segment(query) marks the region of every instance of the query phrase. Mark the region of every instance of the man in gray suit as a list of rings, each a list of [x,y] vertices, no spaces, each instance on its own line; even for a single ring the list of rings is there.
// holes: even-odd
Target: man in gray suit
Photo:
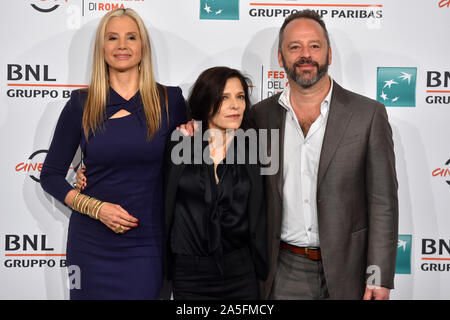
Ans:
[[[268,140],[267,150],[273,150],[274,143],[280,148],[279,169],[276,174],[266,176],[265,190],[267,210],[269,261],[269,276],[261,286],[262,299],[389,299],[389,290],[393,288],[398,232],[398,213],[397,184],[392,134],[385,108],[382,104],[344,89],[331,79],[327,72],[332,59],[329,37],[324,22],[314,11],[304,10],[287,17],[279,33],[279,62],[288,75],[289,86],[282,92],[258,103],[251,109],[250,119],[256,129],[277,129],[279,134]],[[181,128],[193,133],[193,123]]]
[[[251,118],[258,129],[279,129],[279,141],[268,141],[269,144],[278,144],[280,151],[280,168],[277,175],[267,176],[265,188],[268,214],[269,276],[262,286],[262,298],[279,299],[387,299],[393,286],[398,232],[398,211],[397,184],[392,134],[385,108],[382,104],[344,89],[331,79],[327,72],[332,59],[329,37],[324,22],[314,11],[304,10],[287,17],[279,33],[279,62],[288,75],[289,86],[282,92],[258,103],[251,109]]]

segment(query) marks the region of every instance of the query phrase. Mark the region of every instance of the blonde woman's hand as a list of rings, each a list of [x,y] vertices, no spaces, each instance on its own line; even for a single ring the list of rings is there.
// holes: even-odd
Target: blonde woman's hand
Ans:
[[[107,202],[104,203],[99,212],[98,215],[99,220],[115,233],[123,233],[128,231],[132,228],[136,228],[138,225],[138,219],[135,218],[119,205]]]

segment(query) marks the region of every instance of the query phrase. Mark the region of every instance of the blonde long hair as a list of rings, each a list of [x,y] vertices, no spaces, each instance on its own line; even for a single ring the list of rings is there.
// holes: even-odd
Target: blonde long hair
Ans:
[[[120,8],[107,13],[100,22],[96,34],[91,79],[83,115],[82,123],[83,129],[86,139],[88,139],[90,133],[94,134],[100,128],[104,120],[105,108],[110,85],[109,80],[108,66],[105,61],[104,50],[104,40],[106,27],[109,21],[115,17],[122,17],[126,16],[132,18],[137,24],[140,34],[142,46],[142,53],[140,65],[139,80],[139,89],[142,101],[147,126],[148,138],[151,139],[160,126],[161,120],[160,93],[158,86],[164,91],[166,112],[168,115],[167,96],[166,88],[156,83],[153,69],[151,47],[148,32],[140,16],[133,10],[129,8]]]

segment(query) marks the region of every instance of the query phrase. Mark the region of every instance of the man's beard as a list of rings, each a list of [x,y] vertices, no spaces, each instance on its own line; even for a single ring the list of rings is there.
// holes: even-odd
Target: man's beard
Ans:
[[[303,88],[308,88],[314,85],[326,75],[328,71],[329,52],[327,54],[326,59],[326,63],[321,66],[315,61],[306,58],[302,58],[297,61],[293,64],[293,68],[289,68],[286,63],[283,54],[281,54],[282,61],[284,66],[284,69],[290,79],[291,79],[296,83]],[[315,76],[309,79],[305,79],[301,77],[301,75],[297,74],[295,69],[303,64],[308,64],[313,65],[317,68],[317,72]]]

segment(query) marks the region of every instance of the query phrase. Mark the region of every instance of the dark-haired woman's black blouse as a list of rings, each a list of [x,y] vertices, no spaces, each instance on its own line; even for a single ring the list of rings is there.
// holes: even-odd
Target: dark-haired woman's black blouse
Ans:
[[[171,253],[193,256],[213,256],[218,264],[220,270],[222,270],[223,255],[248,245],[249,241],[249,227],[247,211],[248,201],[251,185],[245,166],[237,164],[228,164],[224,161],[217,166],[217,175],[220,183],[216,183],[213,164],[194,164],[186,166],[179,180],[175,208],[173,225],[171,235]]]

